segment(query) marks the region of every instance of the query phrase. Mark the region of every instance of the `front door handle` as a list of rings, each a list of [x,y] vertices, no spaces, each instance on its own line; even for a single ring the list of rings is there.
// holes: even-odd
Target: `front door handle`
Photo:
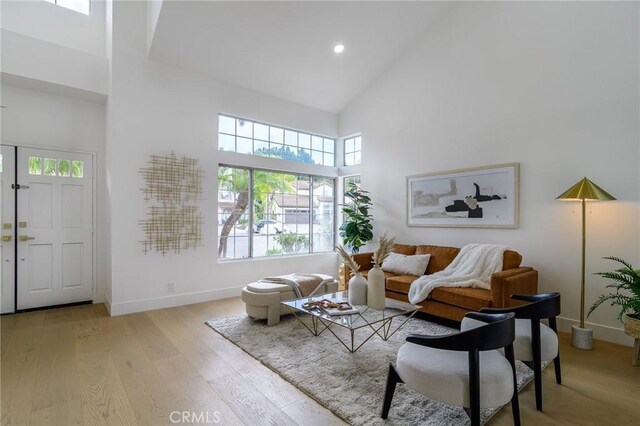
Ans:
[[[35,237],[31,237],[26,235],[20,235],[19,237],[19,241],[24,242],[24,241],[33,240],[35,239]]]

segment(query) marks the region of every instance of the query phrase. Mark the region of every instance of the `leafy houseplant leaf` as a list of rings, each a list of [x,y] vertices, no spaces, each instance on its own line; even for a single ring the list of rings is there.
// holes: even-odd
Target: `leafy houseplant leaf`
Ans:
[[[611,306],[617,306],[621,308],[618,318],[621,322],[624,314],[629,313],[634,315],[640,319],[640,270],[635,270],[632,265],[622,259],[615,257],[604,257],[606,259],[621,263],[624,267],[611,272],[599,272],[594,275],[602,276],[612,281],[606,285],[606,288],[615,289],[615,292],[611,292],[607,294],[601,295],[591,307],[587,316],[588,316],[598,307],[605,302],[609,302]]]

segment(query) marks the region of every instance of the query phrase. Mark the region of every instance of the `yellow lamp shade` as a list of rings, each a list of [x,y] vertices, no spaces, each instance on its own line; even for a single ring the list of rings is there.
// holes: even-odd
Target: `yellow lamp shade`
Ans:
[[[598,200],[600,201],[615,200],[617,199],[585,177],[573,186],[556,198],[559,200]]]

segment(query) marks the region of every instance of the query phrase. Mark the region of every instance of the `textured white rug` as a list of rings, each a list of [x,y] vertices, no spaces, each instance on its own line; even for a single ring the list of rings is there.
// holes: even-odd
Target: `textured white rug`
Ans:
[[[357,425],[416,425],[464,425],[470,423],[464,409],[432,401],[401,384],[397,386],[388,421],[379,418],[389,363],[394,362],[398,350],[408,334],[448,334],[456,330],[418,319],[412,318],[387,342],[375,335],[355,353],[350,353],[327,331],[316,338],[293,317],[283,317],[279,326],[267,327],[265,321],[255,321],[244,315],[210,320],[206,324],[350,424]],[[532,371],[518,361],[517,367],[519,390],[534,377]],[[482,418],[485,423],[499,408],[482,410]],[[343,332],[342,336],[346,339],[348,335]]]

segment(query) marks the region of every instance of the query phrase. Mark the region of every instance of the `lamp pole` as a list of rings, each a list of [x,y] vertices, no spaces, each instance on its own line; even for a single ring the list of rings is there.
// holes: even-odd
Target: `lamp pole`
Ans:
[[[582,208],[582,260],[581,283],[581,292],[580,315],[580,328],[584,328],[584,320],[585,298],[585,292],[586,284],[585,279],[586,271],[586,201],[584,198],[581,200]]]

